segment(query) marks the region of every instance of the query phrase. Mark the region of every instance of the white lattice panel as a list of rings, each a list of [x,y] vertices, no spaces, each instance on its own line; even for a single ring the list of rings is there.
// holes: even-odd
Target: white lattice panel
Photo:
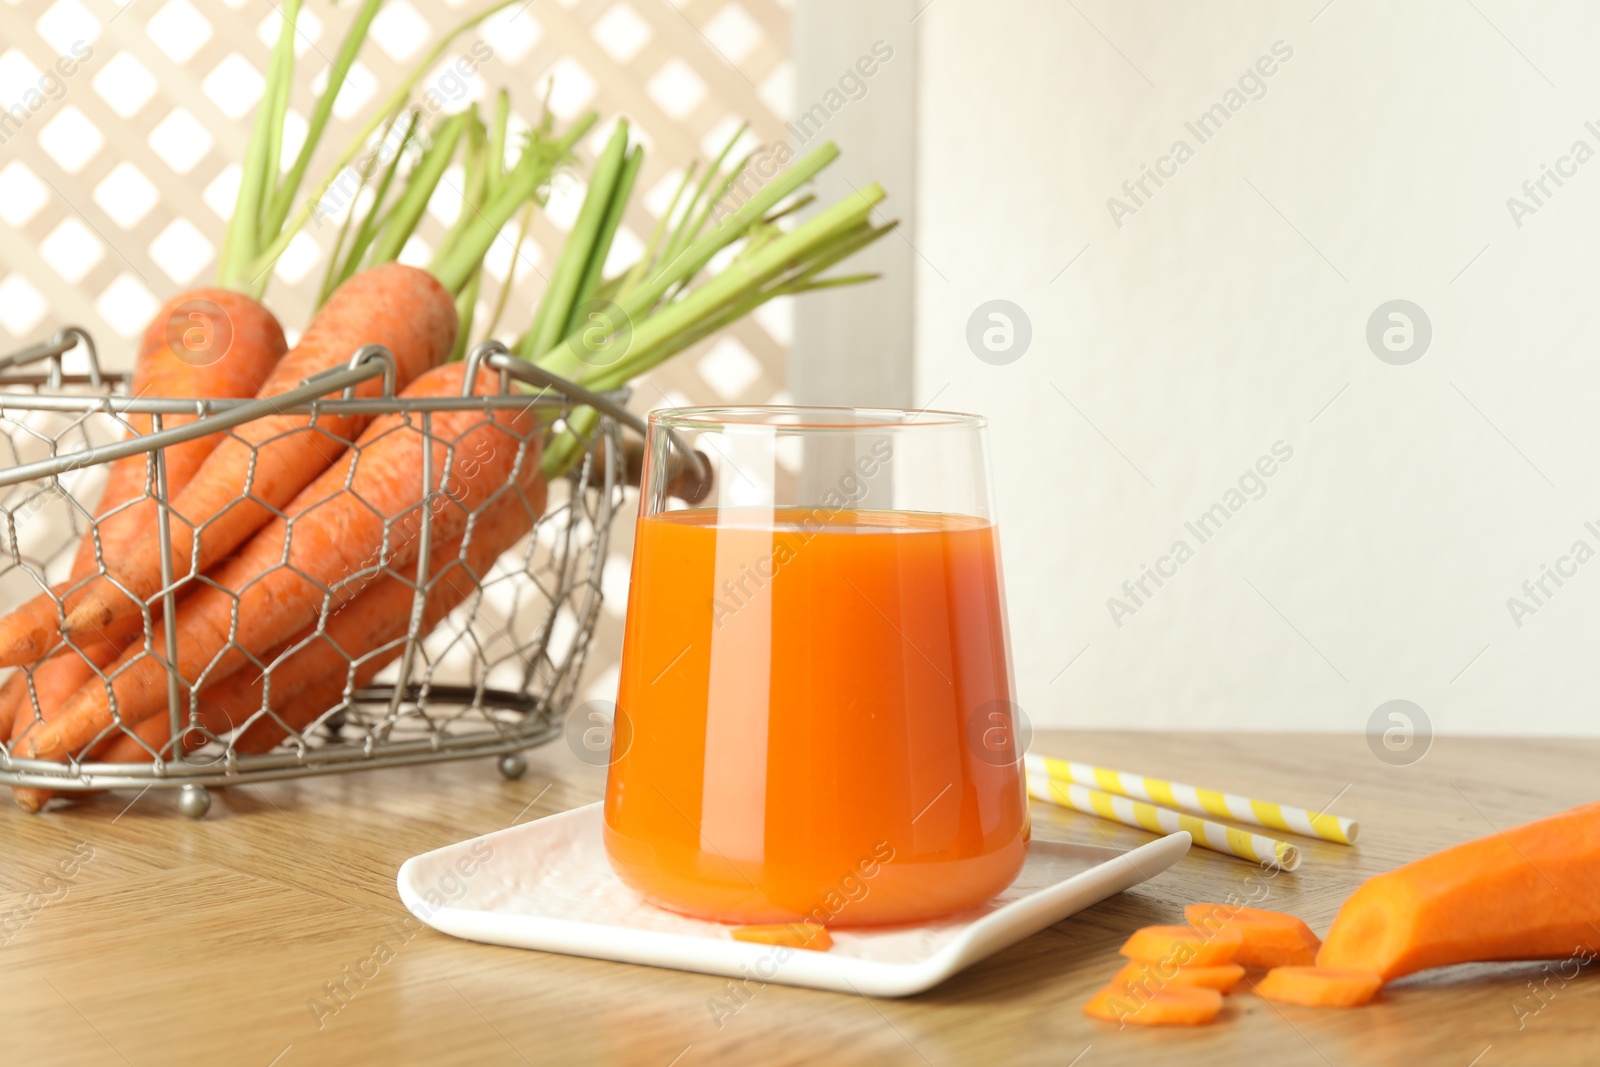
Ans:
[[[280,14],[268,0],[6,0],[0,4],[0,170],[0,350],[37,340],[69,322],[92,329],[111,367],[129,366],[134,342],[161,299],[212,277]],[[444,113],[486,100],[502,85],[512,91],[516,124],[533,119],[548,83],[552,109],[564,119],[590,108],[631,119],[648,150],[639,190],[617,242],[620,249],[641,248],[687,162],[712,155],[743,119],[752,123],[752,143],[778,140],[791,95],[787,4],[769,0],[530,0],[466,34],[423,82]],[[692,350],[638,385],[640,408],[687,402],[766,402],[782,395],[789,328],[786,308],[773,308]],[[320,175],[366,117],[361,108],[388,90],[444,30],[480,6],[474,0],[390,0],[341,96],[312,175]],[[530,317],[583,189],[570,178],[560,184],[515,265],[506,247],[488,256],[484,298],[490,304],[508,273],[514,286],[506,322],[514,328]],[[304,11],[285,165],[291,156],[355,5],[309,0]],[[293,337],[303,327],[320,284],[337,223],[309,226],[280,262],[266,298]],[[404,259],[423,262],[461,206],[457,175],[442,184]],[[598,633],[597,662],[603,669],[620,641],[614,614]],[[611,573],[625,582],[632,529],[619,529]],[[453,61],[493,50],[471,78],[450,72]],[[603,122],[582,150],[589,159],[610,130]]]

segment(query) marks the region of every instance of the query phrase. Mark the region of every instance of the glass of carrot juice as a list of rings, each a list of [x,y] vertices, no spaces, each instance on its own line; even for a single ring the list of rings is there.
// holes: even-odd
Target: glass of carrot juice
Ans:
[[[659,906],[691,916],[738,924],[804,921],[839,927],[911,923],[948,915],[982,904],[1010,884],[1024,862],[1030,830],[1019,746],[984,418],[948,412],[802,407],[664,409],[650,415],[623,651],[614,744],[604,807],[604,843],[612,868],[625,883]],[[692,454],[709,470],[709,493],[689,506],[669,492]]]

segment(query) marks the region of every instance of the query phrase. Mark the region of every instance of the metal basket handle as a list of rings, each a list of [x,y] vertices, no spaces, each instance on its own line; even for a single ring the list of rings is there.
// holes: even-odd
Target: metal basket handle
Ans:
[[[305,378],[295,390],[213,411],[206,401],[195,401],[195,409],[206,417],[182,426],[0,470],[0,489],[31,480],[57,477],[65,473],[180,444],[314,401],[338,390],[344,400],[355,400],[357,386],[382,375],[381,399],[396,399],[396,365],[392,353],[382,345],[370,344],[358,348],[344,367],[334,367]],[[649,430],[644,420],[624,407],[615,396],[594,391],[513,356],[502,342],[487,339],[469,350],[463,396],[469,396],[481,366],[500,373],[502,393],[509,393],[512,380],[560,393],[575,402],[594,408],[644,438]],[[47,387],[60,388],[63,383],[62,356],[81,344],[88,359],[90,385],[102,387],[104,380],[91,334],[79,327],[67,326],[52,339],[0,359],[0,373],[44,359],[52,360]],[[704,498],[712,483],[705,455],[688,447],[674,429],[668,434],[676,454],[668,473],[673,494],[693,504]],[[625,446],[626,469],[633,484],[637,485],[641,453]],[[117,409],[116,399],[105,399],[111,410]]]
[[[271,415],[339,390],[351,399],[355,386],[382,375],[386,398],[394,397],[394,357],[380,345],[367,345],[357,351],[346,367],[334,368],[309,377],[294,390],[209,413],[205,418],[177,427],[6,469],[0,471],[0,489],[31,480],[55,477],[68,472],[177,445]],[[38,346],[39,351],[30,350],[9,358],[12,362],[25,355],[35,360],[51,354],[48,346]],[[204,408],[205,401],[196,401],[197,407]],[[11,361],[0,361],[1,370]]]
[[[76,347],[82,346],[87,359],[89,383],[96,387],[103,386],[103,378],[94,341],[86,329],[70,324],[59,330],[51,340],[22,350],[0,359],[0,373],[47,358],[52,361],[47,383],[50,388],[60,388],[64,380],[62,356]]]
[[[573,400],[594,408],[635,432],[642,439],[648,439],[648,424],[611,396],[596,392],[512,355],[503,343],[490,339],[475,345],[468,354],[464,393],[469,396],[480,366],[486,366],[501,373],[501,391],[509,390],[508,378],[549,390],[553,389]],[[676,430],[668,428],[668,436],[677,456],[669,462],[668,481],[671,493],[690,503],[697,503],[707,495],[711,487],[711,475],[706,455],[689,447]],[[639,486],[642,469],[642,448],[637,451],[624,444],[625,468],[630,484]]]

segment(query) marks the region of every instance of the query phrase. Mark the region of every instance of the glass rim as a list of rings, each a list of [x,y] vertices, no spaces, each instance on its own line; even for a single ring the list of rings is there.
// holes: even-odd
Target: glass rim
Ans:
[[[987,427],[987,417],[979,414],[929,408],[858,407],[835,405],[792,405],[719,405],[659,408],[648,413],[648,425],[676,430],[723,431],[747,429],[785,432],[808,431],[897,431],[924,428],[951,427],[981,429]]]

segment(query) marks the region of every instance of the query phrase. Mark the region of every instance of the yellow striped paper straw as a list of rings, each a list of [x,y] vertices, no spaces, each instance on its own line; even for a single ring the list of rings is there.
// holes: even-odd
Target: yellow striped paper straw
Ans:
[[[1191,815],[1167,810],[1146,802],[1118,796],[1028,770],[1026,777],[1028,794],[1036,799],[1154,833],[1189,832],[1195,845],[1260,864],[1272,863],[1287,871],[1296,871],[1300,862],[1299,850],[1293,844],[1245,831]]]
[[[1208,815],[1353,846],[1359,836],[1359,824],[1350,819],[1173,782],[1045,756],[1028,752],[1025,757],[1027,770],[1062,780],[1197,815]]]

